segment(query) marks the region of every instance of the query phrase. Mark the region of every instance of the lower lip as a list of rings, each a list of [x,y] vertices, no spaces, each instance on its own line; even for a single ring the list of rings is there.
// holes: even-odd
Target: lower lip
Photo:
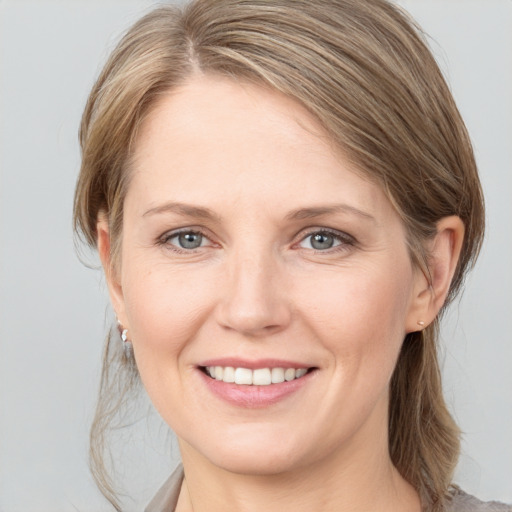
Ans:
[[[202,371],[198,370],[203,380],[211,392],[218,397],[227,402],[238,407],[249,408],[263,408],[271,406],[281,401],[300,390],[310,379],[313,372],[309,372],[302,377],[291,381],[286,381],[281,383],[262,386],[254,385],[239,385],[232,383],[226,383],[212,378],[208,376]]]

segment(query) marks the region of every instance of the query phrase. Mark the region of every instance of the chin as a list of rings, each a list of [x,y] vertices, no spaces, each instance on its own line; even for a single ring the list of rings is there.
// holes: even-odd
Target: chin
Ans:
[[[274,432],[260,432],[256,433],[247,428],[245,433],[238,433],[226,432],[225,436],[206,443],[204,439],[196,445],[200,449],[196,451],[214,465],[226,471],[237,474],[267,476],[287,473],[303,465],[304,460],[308,458],[304,445],[293,438],[288,432],[287,436]]]
[[[227,454],[214,458],[217,460],[210,460],[213,464],[226,471],[238,474],[260,476],[272,476],[289,473],[299,467],[298,461],[292,459],[287,455],[276,453],[265,453],[256,449],[255,452],[248,454]]]

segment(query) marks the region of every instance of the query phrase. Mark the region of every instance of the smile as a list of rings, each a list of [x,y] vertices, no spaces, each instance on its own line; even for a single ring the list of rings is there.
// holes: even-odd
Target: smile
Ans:
[[[289,382],[300,378],[307,374],[308,369],[304,368],[279,368],[281,367],[251,369],[240,367],[207,366],[203,368],[207,375],[213,379],[227,383],[233,383],[238,385],[267,386],[273,384],[277,384],[285,382]]]

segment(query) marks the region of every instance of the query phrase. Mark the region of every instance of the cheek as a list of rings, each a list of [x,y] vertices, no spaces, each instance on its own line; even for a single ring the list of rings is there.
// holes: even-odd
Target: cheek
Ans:
[[[307,285],[297,294],[304,298],[301,310],[305,312],[307,325],[317,332],[319,337],[338,361],[356,371],[363,361],[364,367],[373,366],[391,371],[405,335],[405,322],[409,301],[409,291],[407,275],[398,276],[392,273],[383,273],[379,270],[369,267],[347,271],[341,270]]]
[[[212,307],[216,286],[211,277],[211,272],[196,271],[193,276],[179,268],[160,263],[153,264],[146,262],[140,265],[132,264],[125,268],[125,280],[123,284],[123,292],[128,320],[135,350],[146,348],[152,351],[174,353],[181,350],[194,334]]]
[[[206,272],[195,272],[193,276],[184,271],[159,262],[142,261],[132,257],[124,268],[123,292],[126,312],[129,323],[129,331],[141,380],[154,405],[168,423],[177,421],[184,411],[176,406],[182,399],[184,384],[182,380],[187,374],[187,355],[194,340],[204,325],[210,314],[215,292],[218,288]]]

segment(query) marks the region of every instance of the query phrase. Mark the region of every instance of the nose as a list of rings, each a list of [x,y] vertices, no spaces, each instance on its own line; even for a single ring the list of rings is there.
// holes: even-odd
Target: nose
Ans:
[[[246,256],[234,256],[227,264],[227,278],[224,284],[217,310],[217,321],[224,328],[236,331],[246,336],[253,337],[263,337],[281,331],[287,327],[291,318],[291,309],[287,294],[283,272],[278,261],[270,255],[254,255]]]

